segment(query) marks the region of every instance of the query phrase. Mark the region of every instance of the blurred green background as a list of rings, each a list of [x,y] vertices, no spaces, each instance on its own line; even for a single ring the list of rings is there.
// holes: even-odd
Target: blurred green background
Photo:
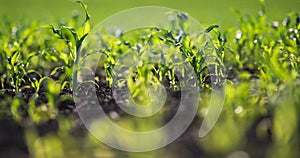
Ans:
[[[221,26],[221,28],[227,28],[236,24],[236,16],[233,10],[236,9],[240,10],[245,13],[254,14],[259,10],[259,0],[232,0],[228,1],[224,0],[147,0],[149,1],[141,0],[86,0],[84,1],[89,7],[89,9],[93,17],[91,23],[96,24],[107,17],[122,10],[140,6],[162,6],[176,9],[187,12],[191,16],[197,19],[201,23],[206,25],[217,24]],[[19,20],[25,17],[34,20],[40,19],[44,23],[54,23],[58,19],[63,19],[68,20],[71,16],[71,12],[76,8],[81,11],[78,5],[71,0],[0,0],[0,15],[8,17],[11,20]],[[266,5],[267,15],[269,19],[274,20],[282,19],[287,13],[299,11],[300,5],[300,0],[267,0]]]

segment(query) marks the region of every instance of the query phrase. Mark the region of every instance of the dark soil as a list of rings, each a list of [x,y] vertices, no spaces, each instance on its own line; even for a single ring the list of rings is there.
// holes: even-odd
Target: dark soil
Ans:
[[[13,97],[19,97],[23,98],[24,102],[20,110],[20,114],[25,121],[16,122],[11,119],[11,114],[7,113],[7,117],[0,120],[0,158],[25,158],[29,157],[28,149],[24,137],[24,129],[33,124],[28,122],[29,117],[27,111],[29,99],[34,95],[35,91],[33,88],[20,89],[22,90],[16,94],[12,89],[8,89],[12,87],[7,87],[1,91],[0,99],[3,100]],[[264,157],[266,149],[267,149],[272,141],[271,125],[272,120],[271,116],[267,116],[258,119],[247,132],[246,137],[247,142],[244,150],[253,156],[260,158]],[[200,139],[197,137],[198,127],[202,120],[200,118],[196,117],[189,128],[181,137],[171,144],[165,147],[165,149],[174,155],[174,158],[187,157],[193,158],[204,157],[214,157],[217,155],[206,155],[204,151],[199,146],[195,140]],[[118,106],[113,97],[111,88],[107,84],[100,81],[96,81],[100,88],[96,88],[96,93],[100,104],[106,113],[116,112],[121,117],[127,114]],[[68,99],[61,101],[57,107],[59,111],[58,117],[67,117],[72,116],[77,118],[76,125],[71,133],[75,137],[84,137],[88,132],[78,116],[75,104],[72,99]],[[172,119],[176,112],[180,102],[181,92],[168,89],[167,105],[164,107],[166,111],[165,118],[165,123]],[[43,123],[36,125],[34,125],[40,137],[47,135],[47,133],[57,133],[58,129],[60,128],[57,119],[51,119]],[[45,95],[46,90],[45,87],[41,87],[38,93],[39,95],[35,101],[37,106],[47,103],[48,101]],[[261,138],[257,137],[255,128],[262,123],[266,125],[268,129],[265,137]],[[67,88],[61,92],[60,97],[73,95],[73,92]],[[81,85],[83,90],[79,91],[83,93],[84,89],[95,88],[96,86],[92,84],[88,84],[86,85]],[[126,155],[127,152],[115,151]],[[53,79],[60,79],[56,75]],[[89,106],[87,104],[81,106]],[[35,75],[34,77],[40,77]],[[11,105],[7,105],[8,108]]]

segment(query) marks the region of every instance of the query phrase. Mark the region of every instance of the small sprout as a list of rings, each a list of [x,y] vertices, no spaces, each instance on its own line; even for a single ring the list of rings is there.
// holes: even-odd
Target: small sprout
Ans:
[[[118,37],[122,36],[123,32],[121,29],[117,29],[115,32],[115,36]]]
[[[79,14],[78,10],[74,10],[72,13],[72,18],[74,19],[78,19],[79,15]]]
[[[258,43],[258,39],[254,39],[253,43],[256,44]]]
[[[189,20],[188,19],[188,14],[186,13],[178,13],[177,16],[181,19],[185,21]]]
[[[209,26],[205,31],[205,33],[208,33],[212,31],[213,29],[218,28],[219,28],[219,25],[211,25],[213,26]]]
[[[279,22],[278,21],[274,21],[272,24],[272,26],[275,30],[276,29],[279,27]]]
[[[287,17],[283,20],[283,23],[282,21],[283,26],[288,27],[290,23],[290,19],[291,18]]]
[[[156,27],[154,28],[156,32],[161,32],[161,29],[160,29]]]
[[[237,114],[240,114],[243,110],[244,109],[240,106],[239,106],[233,111]]]
[[[117,45],[121,45],[123,43],[120,41],[116,41],[116,42]]]
[[[12,36],[16,36],[17,31],[18,31],[17,27],[13,27],[11,31]]]
[[[14,46],[18,46],[18,42],[16,40],[13,44]]]
[[[117,121],[118,119],[119,121],[120,117],[118,113],[114,111],[111,111],[109,114],[112,119]]]
[[[183,45],[180,43],[176,43],[175,46],[177,47],[181,47]]]
[[[241,30],[237,30],[235,38],[237,41],[240,40],[243,34]]]
[[[298,12],[296,19],[296,25],[298,26],[300,23],[300,14]]]
[[[136,46],[138,52],[140,52],[140,50],[141,50],[143,46],[142,46],[139,42]]]

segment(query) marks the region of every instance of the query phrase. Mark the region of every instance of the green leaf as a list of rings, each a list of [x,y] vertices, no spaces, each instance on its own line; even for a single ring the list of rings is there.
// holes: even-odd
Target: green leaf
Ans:
[[[46,81],[47,94],[51,95],[53,97],[57,96],[58,94],[59,96],[60,90],[60,84],[54,81],[54,80],[50,78],[49,77]]]
[[[76,34],[76,29],[71,27],[66,26],[62,26],[61,29],[61,34],[62,38],[69,42],[77,41],[78,37],[77,32]],[[73,37],[73,41],[72,39]]]
[[[88,13],[88,8],[86,4],[82,3],[81,1],[77,1],[77,3],[78,3],[85,9],[86,17],[85,22],[84,23],[89,20],[90,20],[91,16],[89,12]]]
[[[36,108],[35,98],[33,96],[31,99],[30,97],[28,111],[29,116],[32,120],[33,122],[38,123],[39,123],[41,118],[39,114],[37,113]]]
[[[211,31],[216,28],[219,28],[219,25],[212,25],[208,27],[205,31],[205,33],[209,33]]]
[[[46,28],[50,28],[56,37],[60,39],[63,39],[62,35],[60,30],[56,29],[55,29],[53,25],[49,25],[49,27],[44,27]]]
[[[18,60],[20,56],[20,52],[19,51],[15,51],[12,55],[13,56],[8,57],[8,62],[9,60],[10,65],[15,66],[15,65]]]
[[[13,99],[11,107],[11,111],[12,115],[15,120],[20,121],[21,119],[21,115],[19,113],[19,109],[21,105],[21,100],[18,98],[14,98],[16,99]]]
[[[34,52],[30,53],[27,57],[25,61],[25,64],[29,63],[29,61],[30,61],[32,57],[38,56],[40,54],[37,52]]]
[[[91,16],[88,10],[88,9],[87,5],[81,2],[82,1],[77,1],[77,3],[78,3],[84,8],[85,12],[86,15],[85,20],[82,25],[78,30],[79,39],[84,38],[86,34],[88,34],[89,33],[91,28],[90,24],[90,20]]]

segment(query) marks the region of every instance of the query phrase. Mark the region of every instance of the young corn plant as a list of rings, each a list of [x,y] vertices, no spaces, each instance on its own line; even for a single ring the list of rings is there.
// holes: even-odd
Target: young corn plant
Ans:
[[[90,24],[90,20],[91,16],[89,12],[88,11],[87,5],[84,4],[80,1],[76,1],[81,5],[85,12],[85,19],[84,21],[79,28],[76,28],[72,26],[68,26],[62,25],[59,29],[55,29],[52,25],[47,28],[50,28],[56,37],[60,39],[65,41],[65,42],[68,47],[70,56],[65,58],[69,58],[66,66],[59,67],[54,69],[52,73],[53,74],[57,72],[57,70],[62,70],[67,73],[70,77],[71,75],[69,74],[73,71],[75,72],[73,75],[73,81],[77,82],[77,78],[76,67],[73,65],[77,65],[79,61],[79,51],[83,41],[88,34],[91,28]],[[71,24],[76,25],[76,21],[78,20],[78,16],[76,15],[72,18]]]
[[[179,19],[178,22],[170,22],[170,28],[174,27],[176,31],[170,31],[166,29],[156,28],[149,28],[122,33],[118,36],[107,34],[98,36],[102,39],[106,49],[99,51],[105,56],[104,63],[104,67],[106,74],[106,80],[111,86],[114,81],[116,81],[120,87],[128,86],[132,97],[135,98],[141,98],[139,100],[147,100],[146,94],[142,94],[145,92],[149,85],[155,85],[162,84],[173,90],[180,90],[180,84],[174,70],[179,69],[184,77],[189,77],[190,75],[185,72],[187,68],[182,68],[184,64],[191,65],[196,74],[197,80],[199,82],[193,84],[204,89],[212,89],[208,78],[219,78],[219,76],[224,76],[224,66],[222,62],[224,56],[223,41],[220,41],[214,45],[207,46],[204,41],[202,46],[197,46],[191,40],[190,35],[186,33],[190,26],[188,16],[184,13],[179,13],[169,13],[174,15]],[[126,67],[126,63],[138,63],[129,70],[130,73],[125,80],[117,78],[119,72],[115,72],[114,67]],[[209,38],[209,34],[219,26],[213,25],[204,30],[203,35],[198,39],[199,41],[208,40],[204,38]],[[155,59],[161,59],[161,63],[151,63],[152,59],[148,56],[150,50]],[[210,47],[215,51],[209,55],[204,53],[206,47]],[[121,56],[131,55],[130,61],[125,60],[120,62]],[[160,45],[168,45],[168,50],[164,50]],[[223,84],[221,80],[217,81],[210,81],[215,83]],[[106,39],[115,39],[112,41],[106,41]],[[214,71],[209,72],[208,67],[209,67]],[[191,78],[188,82],[195,82]],[[205,61],[210,57],[210,62]],[[183,83],[187,85],[192,83]]]
[[[36,104],[36,100],[38,96],[39,95],[34,95],[34,96],[30,98],[29,103],[28,113],[31,119],[36,123],[41,123],[46,121],[50,119],[55,119],[58,113],[57,109],[57,105],[58,103],[61,90],[61,86],[60,82],[54,80],[48,77],[45,77],[41,78],[38,84],[38,92],[40,93],[44,93],[40,95],[46,95],[41,97],[47,97],[47,104],[43,104],[38,106]],[[43,90],[41,89],[39,88],[43,88]]]
[[[1,53],[0,57],[1,63],[1,70],[0,74],[3,81],[1,81],[2,86],[4,89],[4,82],[8,83],[12,87],[15,92],[19,92],[22,83],[24,83],[24,76],[26,76],[28,67],[32,57],[38,54],[31,51],[27,46],[30,41],[29,39],[33,36],[33,34],[36,30],[37,23],[34,23],[22,26],[14,25],[8,22],[5,22],[7,28],[8,28],[9,32],[2,32],[7,36],[2,36],[1,43],[3,47],[0,48]]]

